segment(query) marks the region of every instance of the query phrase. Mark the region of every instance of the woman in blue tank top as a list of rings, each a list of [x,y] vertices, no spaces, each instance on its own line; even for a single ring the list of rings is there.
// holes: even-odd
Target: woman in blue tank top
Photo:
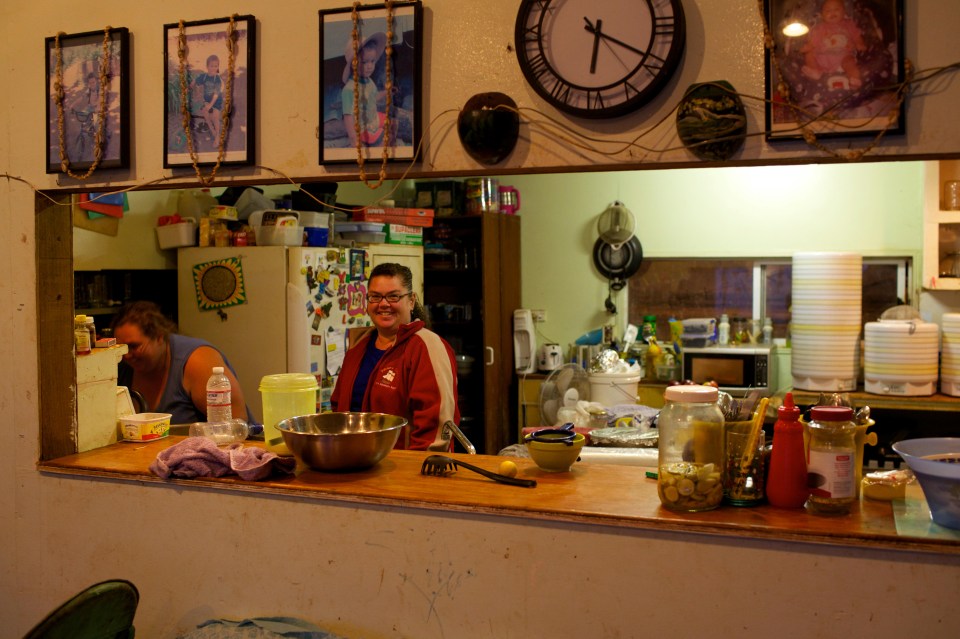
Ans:
[[[118,383],[140,394],[146,402],[146,411],[170,413],[174,424],[186,424],[206,421],[206,385],[214,366],[222,366],[231,383],[232,409],[233,416],[252,421],[252,417],[245,403],[243,391],[230,364],[218,349],[209,342],[175,333],[175,324],[163,315],[158,305],[152,302],[140,301],[125,305],[111,323],[117,343],[128,345],[128,351],[120,365]]]

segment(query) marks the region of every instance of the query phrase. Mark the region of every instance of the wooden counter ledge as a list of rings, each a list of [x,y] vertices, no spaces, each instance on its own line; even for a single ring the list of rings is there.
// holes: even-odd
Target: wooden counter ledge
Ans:
[[[647,478],[643,467],[579,462],[569,473],[547,473],[539,470],[530,459],[516,459],[520,477],[537,479],[537,488],[525,488],[499,484],[464,468],[446,477],[420,475],[420,466],[427,453],[414,451],[393,451],[371,470],[348,473],[322,473],[299,466],[295,475],[274,477],[260,482],[246,482],[235,477],[163,480],[147,470],[158,452],[184,439],[174,436],[151,443],[121,443],[40,463],[37,468],[44,473],[107,478],[212,489],[288,495],[303,498],[397,506],[632,528],[837,545],[848,545],[960,555],[960,532],[931,525],[917,533],[899,534],[893,504],[863,499],[849,515],[836,517],[811,515],[802,510],[785,510],[764,505],[748,508],[724,506],[711,512],[675,514],[660,507],[655,480]],[[496,472],[502,457],[455,455]],[[910,490],[922,500],[922,493],[913,485]]]

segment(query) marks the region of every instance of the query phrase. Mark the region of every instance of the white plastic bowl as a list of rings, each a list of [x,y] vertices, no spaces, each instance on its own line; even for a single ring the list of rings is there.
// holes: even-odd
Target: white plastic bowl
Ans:
[[[912,471],[916,474],[931,511],[931,517],[934,522],[948,528],[960,530],[960,438],[942,437],[904,440],[892,445],[893,450],[900,455]]]

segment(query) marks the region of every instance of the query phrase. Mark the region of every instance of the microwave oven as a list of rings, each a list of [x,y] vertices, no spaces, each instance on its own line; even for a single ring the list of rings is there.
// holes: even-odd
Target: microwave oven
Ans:
[[[682,349],[683,378],[699,383],[715,381],[721,390],[732,394],[741,393],[750,389],[758,389],[769,393],[775,390],[778,378],[775,345],[746,345],[742,346],[712,346],[700,348],[686,348]]]

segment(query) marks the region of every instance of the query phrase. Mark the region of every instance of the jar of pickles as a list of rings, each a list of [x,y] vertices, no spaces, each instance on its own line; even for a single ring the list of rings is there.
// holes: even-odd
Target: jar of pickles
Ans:
[[[696,512],[715,508],[721,504],[723,497],[722,475],[724,416],[717,403],[718,391],[714,386],[678,385],[669,387],[665,391],[665,404],[658,418],[659,443],[658,480],[658,492],[662,505],[667,509],[680,512]]]
[[[809,511],[819,514],[847,514],[857,497],[856,470],[856,447],[855,438],[857,427],[853,420],[854,416],[852,408],[840,406],[816,406],[811,409],[811,420],[808,424],[809,446],[807,466],[809,494],[806,506]]]

